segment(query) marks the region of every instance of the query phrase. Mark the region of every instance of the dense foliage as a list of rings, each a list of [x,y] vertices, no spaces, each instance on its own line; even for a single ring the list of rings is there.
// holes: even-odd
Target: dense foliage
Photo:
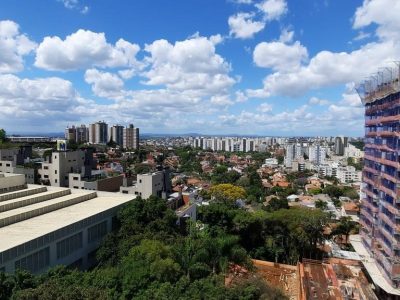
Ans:
[[[235,263],[251,269],[252,265],[247,252],[264,244],[262,232],[266,216],[263,212],[252,214],[228,204],[220,203],[211,204],[209,209],[202,210],[202,219],[205,223],[200,227],[196,224],[188,222],[188,227],[178,227],[175,213],[166,207],[165,201],[152,196],[148,200],[137,199],[120,211],[116,230],[105,239],[98,253],[98,266],[90,271],[83,272],[62,267],[55,267],[42,276],[34,276],[24,271],[18,271],[13,275],[0,274],[0,299],[173,299],[286,299],[280,291],[268,286],[262,281],[255,277],[227,287],[224,283],[224,278],[230,264]],[[235,225],[231,228],[222,222],[219,217],[227,214],[226,221]]]

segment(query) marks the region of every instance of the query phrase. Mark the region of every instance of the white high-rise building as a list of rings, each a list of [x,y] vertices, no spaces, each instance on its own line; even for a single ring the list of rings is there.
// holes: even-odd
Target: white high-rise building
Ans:
[[[100,121],[89,125],[89,142],[93,144],[107,144],[108,140],[108,124]]]
[[[309,147],[309,160],[315,164],[318,165],[323,164],[325,163],[326,153],[326,148],[319,145],[316,145]]]
[[[123,146],[123,135],[124,127],[120,125],[112,125],[114,126],[110,127],[109,134],[109,141],[111,141],[111,140],[120,146]]]

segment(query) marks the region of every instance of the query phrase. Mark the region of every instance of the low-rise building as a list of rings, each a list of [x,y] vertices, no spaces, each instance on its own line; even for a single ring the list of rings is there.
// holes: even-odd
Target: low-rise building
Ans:
[[[169,169],[164,169],[164,170],[146,174],[138,174],[135,182],[130,178],[125,178],[123,185],[120,189],[120,192],[126,194],[133,194],[142,197],[143,199],[147,199],[152,195],[160,197],[166,199],[168,194],[172,191]]]
[[[88,191],[48,186],[32,185],[26,185],[24,175],[6,174],[0,173],[0,271],[12,273],[17,269],[24,269],[36,274],[44,272],[49,268],[60,264],[84,269],[91,266],[95,263],[95,252],[104,236],[112,230],[114,218],[121,207],[135,198],[134,196],[112,193]]]

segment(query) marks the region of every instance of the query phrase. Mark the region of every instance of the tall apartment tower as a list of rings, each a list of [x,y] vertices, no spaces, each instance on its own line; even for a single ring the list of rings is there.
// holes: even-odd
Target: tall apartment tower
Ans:
[[[363,244],[374,258],[381,273],[393,287],[400,288],[400,182],[399,178],[400,170],[399,157],[400,145],[400,83],[399,68],[390,69],[380,72],[378,76],[364,82],[356,88],[365,107],[365,150],[363,174],[362,200],[360,220],[361,228],[360,233]]]
[[[75,141],[79,144],[87,143],[89,140],[89,128],[83,124],[79,127],[76,127],[76,139]]]
[[[334,151],[336,155],[344,156],[344,150],[348,145],[348,139],[349,138],[341,136],[343,137],[338,136],[340,137],[336,137],[335,140]]]
[[[110,141],[114,141],[117,145],[122,146],[123,146],[123,135],[124,127],[120,125],[112,125],[114,126],[110,127],[109,138]]]
[[[67,127],[65,130],[65,139],[68,141],[72,140],[75,141],[76,139],[76,131],[75,126],[71,126],[73,127]]]
[[[89,129],[84,125],[79,126],[81,127],[75,127],[74,125],[71,127],[67,127],[65,130],[65,139],[68,141],[74,141],[79,144],[81,144],[85,143],[89,141]]]
[[[108,124],[103,121],[104,122],[100,121],[89,125],[89,142],[93,144],[107,144],[108,140]]]
[[[135,149],[135,150],[139,149],[139,128],[135,128],[133,124],[130,124],[129,126],[123,129],[123,147],[127,149]]]

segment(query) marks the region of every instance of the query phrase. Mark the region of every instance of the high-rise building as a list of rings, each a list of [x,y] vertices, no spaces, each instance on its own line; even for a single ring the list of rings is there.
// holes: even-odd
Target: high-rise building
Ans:
[[[344,154],[344,150],[348,145],[348,138],[346,137],[340,136],[335,138],[334,153],[337,155],[343,156]]]
[[[73,127],[67,127],[65,130],[65,139],[68,141],[72,141],[70,140],[75,141],[76,139],[76,131],[75,126],[71,126]]]
[[[89,128],[83,124],[79,127],[76,127],[76,142],[79,144],[87,143],[89,140]]]
[[[108,124],[103,121],[104,122],[100,121],[89,125],[89,142],[93,144],[107,144],[108,140]]]
[[[114,142],[118,145],[123,146],[123,135],[124,127],[120,125],[112,125],[114,126],[110,127],[109,140]]]
[[[326,148],[321,146],[322,145],[317,145],[309,147],[309,160],[315,164],[316,165],[324,164],[325,163],[326,153]]]
[[[67,127],[65,130],[65,138],[67,141],[71,141],[71,140],[79,144],[87,143],[89,140],[89,129],[84,125],[79,126],[81,127],[77,127],[73,125],[72,127]]]
[[[135,150],[139,149],[139,128],[135,128],[133,124],[130,124],[129,126],[123,129],[123,147],[127,149],[135,149]]]
[[[362,200],[360,220],[361,226],[360,232],[362,243],[374,259],[381,274],[392,287],[400,288],[400,182],[399,178],[400,172],[399,156],[400,146],[399,140],[400,128],[400,99],[399,68],[380,72],[377,77],[366,81],[356,88],[365,107],[365,154],[364,159]],[[383,286],[378,282],[374,281],[379,286]]]

